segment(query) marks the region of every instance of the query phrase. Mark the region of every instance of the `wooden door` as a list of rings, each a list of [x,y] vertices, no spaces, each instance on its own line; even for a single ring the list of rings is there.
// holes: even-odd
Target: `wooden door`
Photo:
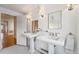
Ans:
[[[33,22],[32,20],[32,32],[35,32],[38,28],[38,20],[34,20]]]
[[[16,44],[16,35],[15,35],[16,34],[16,22],[15,22],[16,18],[14,16],[6,15],[6,14],[2,14],[1,20],[3,24],[3,33],[4,35],[3,35],[3,48],[9,47]],[[13,18],[12,20],[13,20],[14,26],[13,26],[14,27],[13,30],[10,30],[10,27],[9,26],[10,24],[9,24],[9,21],[11,20],[11,18]],[[13,31],[14,30],[14,31]],[[11,33],[12,33],[12,34]],[[14,34],[13,34],[14,33]]]

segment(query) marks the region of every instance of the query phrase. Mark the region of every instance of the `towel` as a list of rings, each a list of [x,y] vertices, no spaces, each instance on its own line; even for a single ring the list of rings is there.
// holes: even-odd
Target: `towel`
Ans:
[[[72,35],[68,35],[65,41],[66,41],[65,44],[65,50],[68,51],[73,51],[74,49],[74,36]]]

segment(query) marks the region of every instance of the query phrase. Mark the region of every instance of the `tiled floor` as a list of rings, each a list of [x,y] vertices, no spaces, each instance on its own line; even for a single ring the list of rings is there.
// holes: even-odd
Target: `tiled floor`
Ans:
[[[29,51],[29,49],[27,47],[18,45],[15,45],[7,48],[3,48],[5,49],[0,50],[0,54],[30,54]],[[34,54],[41,54],[38,52],[36,50]]]

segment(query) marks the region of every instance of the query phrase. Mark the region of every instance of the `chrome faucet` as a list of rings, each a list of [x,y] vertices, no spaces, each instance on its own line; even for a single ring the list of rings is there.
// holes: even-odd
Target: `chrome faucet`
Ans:
[[[51,36],[56,36],[57,37],[59,33],[50,33]]]

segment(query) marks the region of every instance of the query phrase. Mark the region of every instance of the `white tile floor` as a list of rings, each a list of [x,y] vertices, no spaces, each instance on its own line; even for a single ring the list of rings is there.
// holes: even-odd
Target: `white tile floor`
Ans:
[[[7,48],[3,48],[5,49],[0,50],[0,54],[30,54],[29,51],[29,49],[27,47],[18,45],[15,45]],[[40,54],[40,53],[36,51],[34,54]]]

